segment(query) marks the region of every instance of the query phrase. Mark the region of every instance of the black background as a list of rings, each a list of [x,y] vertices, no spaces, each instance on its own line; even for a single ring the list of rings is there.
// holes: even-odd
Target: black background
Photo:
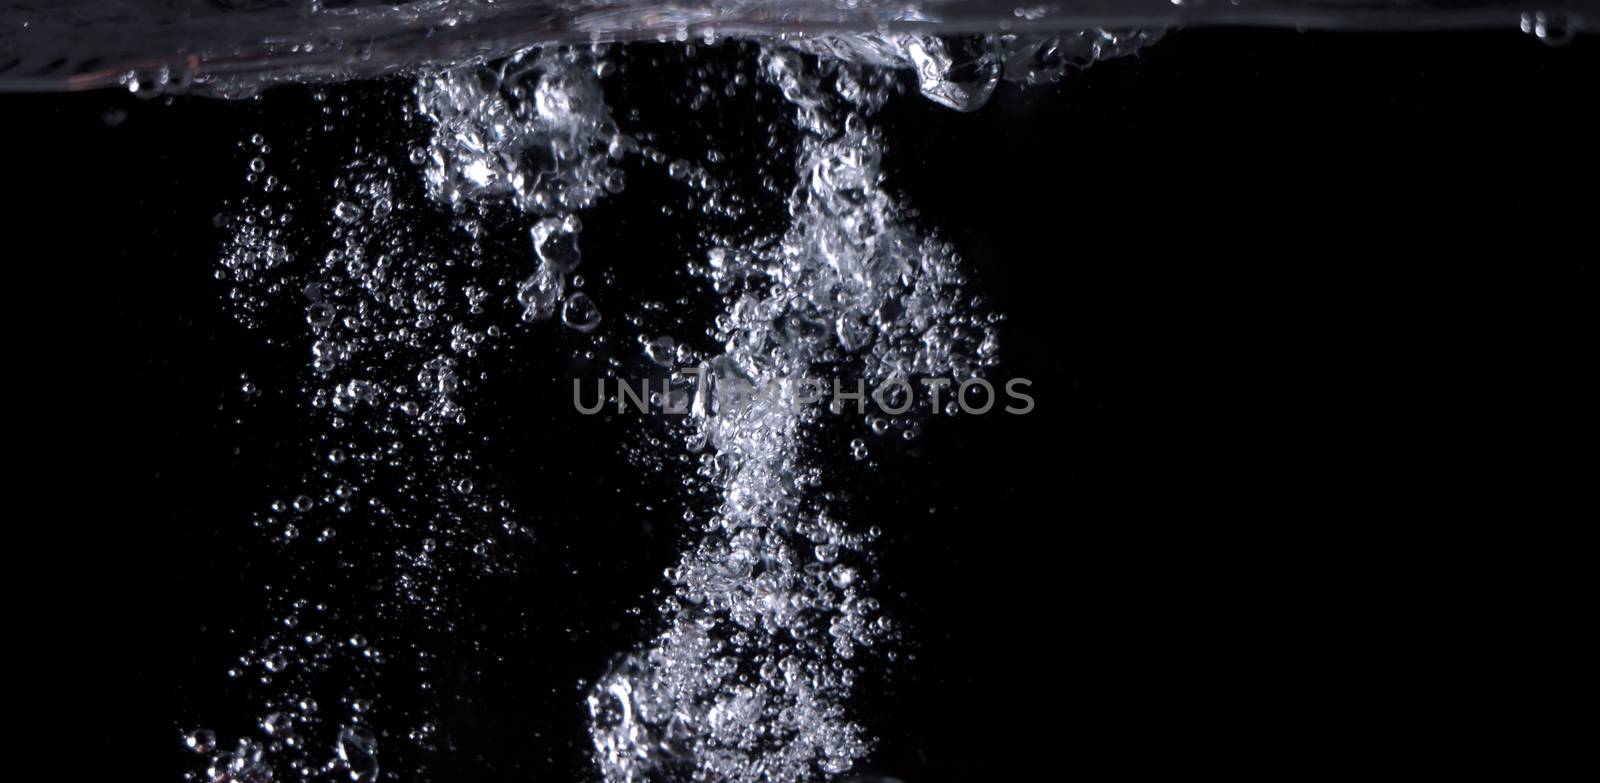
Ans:
[[[1366,753],[1412,744],[1439,724],[1421,714],[1483,709],[1455,685],[1506,637],[1561,651],[1561,597],[1576,593],[1571,532],[1592,519],[1594,310],[1593,253],[1597,52],[1591,39],[1553,50],[1516,33],[1381,36],[1226,30],[1176,33],[1138,58],[1103,64],[1054,88],[1003,87],[983,111],[963,116],[908,95],[884,111],[890,184],[969,259],[976,287],[1007,315],[1001,375],[1034,379],[1035,414],[931,420],[912,449],[879,448],[873,472],[837,466],[854,523],[882,525],[878,592],[907,629],[909,661],[861,693],[862,714],[882,743],[867,768],[915,781],[1000,780],[1079,771],[1124,778],[1155,770],[1260,771],[1359,768]],[[241,193],[245,136],[309,121],[303,88],[283,88],[256,102],[140,101],[121,94],[0,96],[6,132],[13,412],[26,474],[14,508],[19,565],[45,570],[19,599],[45,659],[69,665],[55,678],[84,754],[116,765],[114,779],[172,779],[187,768],[180,726],[248,727],[222,673],[249,641],[275,561],[245,521],[303,456],[290,448],[303,346],[273,347],[232,321],[212,272],[222,236],[212,218]],[[551,330],[523,335],[482,402],[490,442],[481,452],[542,538],[525,577],[471,593],[484,649],[463,662],[458,705],[443,718],[457,749],[428,760],[437,780],[576,779],[588,774],[578,682],[644,637],[622,612],[643,602],[674,555],[676,512],[654,514],[671,481],[636,477],[616,447],[632,423],[582,420],[523,403],[564,379],[576,339]],[[611,297],[627,296],[629,276],[661,289],[684,283],[652,269],[693,243],[647,205],[653,186],[646,179],[584,219],[591,260],[616,270]],[[392,107],[405,86],[345,88],[356,102]],[[241,372],[269,390],[263,403],[241,403]]]

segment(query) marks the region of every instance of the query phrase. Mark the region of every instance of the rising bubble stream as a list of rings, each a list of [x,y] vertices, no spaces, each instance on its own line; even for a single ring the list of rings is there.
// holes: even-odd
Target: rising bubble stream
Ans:
[[[999,319],[971,295],[955,248],[929,232],[882,182],[886,138],[874,115],[907,88],[959,111],[977,110],[1002,79],[1035,84],[1155,41],[1155,32],[1097,30],[1049,37],[832,34],[756,41],[724,89],[761,89],[778,102],[798,145],[773,152],[794,175],[767,208],[738,194],[759,185],[716,175],[717,152],[698,160],[672,155],[648,133],[623,133],[604,85],[617,71],[615,47],[541,47],[495,61],[421,73],[395,122],[426,130],[405,149],[353,144],[342,166],[305,181],[280,173],[272,139],[247,140],[249,194],[222,219],[228,235],[217,270],[236,318],[277,344],[299,346],[305,361],[298,403],[316,423],[304,463],[252,520],[299,576],[291,586],[267,586],[273,626],[256,634],[228,674],[258,713],[255,732],[225,743],[209,728],[187,732],[183,743],[204,761],[190,779],[250,782],[287,779],[396,780],[385,760],[407,746],[437,751],[438,717],[425,707],[391,705],[389,684],[402,661],[414,686],[429,693],[470,618],[461,583],[516,578],[523,549],[539,545],[531,521],[497,493],[478,460],[472,400],[490,379],[483,359],[505,348],[514,329],[565,329],[581,344],[627,327],[585,280],[583,211],[626,192],[625,163],[657,168],[700,203],[700,251],[685,268],[717,306],[713,321],[637,336],[642,360],[682,374],[672,389],[690,411],[673,438],[649,440],[689,465],[682,481],[706,489],[710,512],[686,519],[682,550],[666,574],[650,637],[602,662],[583,694],[596,773],[607,781],[815,781],[851,771],[872,751],[872,735],[850,704],[874,660],[892,654],[899,632],[872,594],[872,544],[879,534],[825,489],[826,436],[844,422],[877,436],[916,437],[918,414],[892,417],[760,392],[794,387],[810,376],[858,380],[864,387],[977,378],[996,362]],[[314,98],[325,123],[351,115],[346,100],[319,91]],[[522,266],[507,270],[485,248],[520,246]],[[713,107],[719,93],[707,81],[691,100]],[[854,438],[848,456],[865,459],[867,442]],[[245,379],[246,398],[265,393]]]

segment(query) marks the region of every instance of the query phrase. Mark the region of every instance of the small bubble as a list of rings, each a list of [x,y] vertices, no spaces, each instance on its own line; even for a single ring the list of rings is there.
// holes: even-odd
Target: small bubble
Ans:
[[[287,715],[281,712],[273,712],[262,718],[260,725],[266,734],[273,737],[283,737],[290,736],[293,732],[293,726],[292,719]]]
[[[1523,32],[1534,36],[1544,43],[1551,46],[1560,46],[1570,43],[1575,37],[1577,28],[1565,15],[1558,12],[1535,12],[1521,14],[1521,28]]]
[[[184,744],[190,750],[196,753],[203,754],[212,752],[216,748],[217,738],[215,733],[208,729],[199,729],[184,735]]]

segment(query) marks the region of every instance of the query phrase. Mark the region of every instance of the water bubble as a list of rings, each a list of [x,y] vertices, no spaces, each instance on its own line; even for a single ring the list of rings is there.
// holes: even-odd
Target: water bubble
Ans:
[[[858,461],[865,460],[869,454],[867,445],[863,440],[858,438],[851,441],[850,446],[851,456]]]
[[[131,94],[137,97],[147,99],[160,96],[167,88],[171,80],[171,75],[168,69],[162,67],[148,70],[136,70],[127,72],[122,78],[122,82]]]
[[[662,336],[646,342],[644,349],[647,357],[651,362],[664,367],[672,367],[676,357],[676,344],[671,337]]]
[[[273,712],[263,717],[260,723],[262,730],[270,736],[279,738],[289,736],[293,733],[293,723],[291,717],[281,712]]]
[[[541,265],[534,275],[520,285],[517,294],[518,301],[524,308],[523,319],[527,321],[543,320],[552,316],[564,292],[565,283],[563,274],[549,266]]]
[[[1558,12],[1544,12],[1522,13],[1520,25],[1523,32],[1534,36],[1544,43],[1551,46],[1560,46],[1571,42],[1575,37],[1577,28],[1566,15]]]
[[[307,322],[314,327],[325,327],[332,323],[337,312],[333,306],[325,302],[316,302],[308,307],[306,317]],[[327,351],[331,352],[331,343],[319,343],[317,344]],[[318,346],[314,346],[315,353]]]
[[[578,224],[575,218],[569,217],[564,219],[547,218],[538,222],[531,230],[532,241],[537,255],[543,263],[555,270],[565,273],[569,273],[578,266],[581,260],[581,255],[578,245]]]
[[[998,82],[1002,72],[997,36],[987,35],[955,38],[942,38],[931,36],[910,36],[905,43],[905,48],[914,66],[922,93],[934,101],[958,111],[974,111],[986,103]]]
[[[836,322],[836,332],[841,345],[845,350],[853,353],[860,350],[871,342],[872,336],[872,328],[867,322],[864,315],[857,313],[846,313],[839,316]]]
[[[203,754],[212,752],[216,748],[217,740],[216,733],[208,729],[199,729],[185,735],[183,739],[186,747],[193,752]]]
[[[337,757],[344,767],[352,783],[373,783],[379,778],[379,768],[377,757],[377,739],[367,728],[356,726],[348,726],[341,729],[336,744]]]
[[[562,320],[569,327],[580,332],[590,332],[597,328],[601,320],[601,313],[591,298],[586,293],[578,292],[568,297],[563,307]]]

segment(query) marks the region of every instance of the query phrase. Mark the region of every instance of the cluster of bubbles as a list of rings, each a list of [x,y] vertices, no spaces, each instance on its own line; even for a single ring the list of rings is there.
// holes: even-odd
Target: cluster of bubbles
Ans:
[[[468,420],[485,353],[503,348],[512,327],[552,319],[599,342],[602,314],[582,283],[581,211],[624,189],[622,162],[636,156],[687,188],[703,216],[704,254],[688,267],[718,301],[719,313],[695,335],[640,334],[643,357],[656,368],[700,370],[682,437],[647,440],[693,467],[683,480],[715,499],[710,514],[687,516],[694,528],[666,578],[656,635],[616,661],[586,692],[595,762],[606,783],[678,780],[799,782],[848,772],[869,752],[872,738],[846,707],[867,663],[891,644],[898,631],[870,591],[872,526],[860,531],[842,520],[815,454],[829,411],[786,394],[722,397],[719,387],[776,388],[810,376],[853,377],[869,387],[891,380],[977,378],[996,362],[998,317],[970,294],[953,246],[918,230],[909,211],[883,185],[884,134],[870,120],[911,75],[928,98],[963,111],[979,107],[1002,77],[1033,84],[1153,41],[1154,33],[1094,31],[1025,41],[1014,36],[822,35],[762,41],[751,72],[728,76],[722,94],[759,88],[778,96],[795,139],[792,188],[762,181],[780,215],[770,230],[749,218],[759,205],[710,173],[726,158],[713,148],[702,162],[672,158],[646,134],[622,134],[606,103],[601,81],[616,69],[604,47],[544,47],[498,61],[423,74],[401,119],[428,126],[423,142],[405,150],[356,147],[310,199],[275,175],[273,146],[259,135],[244,143],[252,192],[223,222],[228,234],[217,271],[238,320],[306,350],[299,405],[318,422],[300,479],[253,520],[294,562],[296,584],[268,591],[274,627],[258,634],[229,676],[259,684],[260,732],[224,749],[212,730],[193,730],[184,742],[207,762],[191,779],[255,783],[275,777],[377,780],[379,746],[395,738],[372,719],[385,704],[381,674],[399,657],[426,691],[442,662],[435,641],[453,634],[465,616],[453,580],[516,573],[515,547],[533,536],[507,501],[480,485]],[[509,273],[484,259],[506,225],[516,225],[527,266]],[[916,437],[919,415],[828,418],[872,432]],[[426,749],[439,728],[424,710],[401,735]],[[717,99],[708,77],[688,105],[694,111]],[[350,106],[318,92],[324,115],[350,115]],[[855,438],[848,454],[866,459],[866,441]],[[709,226],[718,220],[738,226],[721,235]],[[266,393],[247,380],[248,399]]]
[[[597,84],[609,67],[600,48],[551,48],[524,52],[503,62],[426,74],[418,80],[396,128],[427,127],[416,147],[355,143],[338,169],[311,183],[279,179],[279,151],[260,133],[242,144],[250,193],[219,221],[226,234],[216,273],[238,322],[266,334],[266,342],[305,350],[297,407],[316,421],[301,475],[252,519],[290,562],[290,585],[264,585],[273,624],[258,633],[227,675],[250,691],[260,733],[226,746],[206,727],[185,733],[184,744],[206,761],[189,779],[254,783],[278,778],[378,780],[378,747],[402,736],[421,749],[431,749],[439,728],[427,707],[377,721],[397,665],[424,692],[433,691],[449,660],[442,654],[468,617],[461,609],[463,580],[516,576],[516,548],[534,538],[508,501],[482,486],[468,417],[487,353],[505,347],[516,323],[559,316],[576,333],[593,332],[602,318],[579,275],[579,209],[623,188],[618,160],[635,151],[658,163],[666,158],[616,132]],[[497,229],[520,221],[526,232],[518,246],[534,271],[510,274],[495,262]],[[330,133],[353,121],[348,98],[314,93]],[[246,375],[240,388],[250,403],[271,394]]]
[[[1522,32],[1529,35],[1550,46],[1561,46],[1571,42],[1580,28],[1565,13],[1538,11],[1521,14],[1519,26]]]
[[[830,58],[886,68],[908,69],[914,72],[923,96],[957,111],[975,111],[986,103],[1001,79],[1032,85],[1058,81],[1068,73],[1088,67],[1098,61],[1131,54],[1159,40],[1166,31],[1157,27],[1118,30],[1092,29],[1045,36],[1021,36],[1013,34],[958,36],[884,32],[849,34],[823,34],[787,39],[789,47]],[[1018,8],[1018,16],[1030,13]]]
[[[426,693],[443,672],[435,639],[450,637],[461,621],[459,585],[465,580],[512,576],[517,570],[514,550],[534,537],[507,500],[481,488],[465,401],[482,377],[478,364],[505,340],[504,315],[515,301],[513,281],[495,278],[483,259],[482,224],[471,212],[440,218],[422,186],[404,167],[422,152],[399,150],[399,160],[357,143],[346,161],[308,197],[275,175],[277,150],[260,134],[244,143],[251,192],[221,222],[227,233],[216,274],[240,323],[267,334],[266,342],[304,350],[295,407],[313,422],[298,475],[251,520],[282,552],[289,573],[286,584],[264,585],[272,624],[255,637],[226,675],[251,692],[261,734],[224,747],[209,728],[187,733],[184,743],[207,761],[190,779],[252,783],[278,778],[377,781],[379,742],[393,731],[376,725],[392,669]],[[427,748],[437,728],[428,714],[414,714],[400,734]],[[344,101],[319,91],[313,98],[335,116],[350,112]],[[241,390],[252,404],[270,393],[246,378]]]
[[[608,192],[621,191],[620,173],[605,154],[617,133],[605,103],[599,78],[610,68],[586,49],[552,48],[526,51],[489,67],[469,66],[421,76],[417,86],[419,106],[435,129],[422,160],[423,176],[431,197],[455,206],[490,199],[508,199],[523,211],[546,214],[589,207]]]
[[[606,106],[599,79],[612,68],[589,49],[551,48],[522,52],[491,67],[469,66],[422,76],[417,87],[420,108],[435,129],[420,161],[429,194],[436,200],[453,206],[495,200],[508,202],[524,213],[543,216],[529,231],[538,264],[532,274],[518,284],[516,293],[524,321],[542,321],[559,313],[564,324],[580,332],[594,332],[603,316],[590,295],[569,284],[582,258],[578,239],[582,221],[574,213],[624,189],[624,174],[615,164],[631,150],[626,136],[619,134]]]
[[[608,783],[666,780],[799,781],[848,772],[870,749],[864,729],[847,714],[846,703],[861,673],[859,654],[882,648],[896,631],[868,589],[869,546],[878,530],[856,531],[832,514],[820,490],[821,470],[804,457],[806,441],[825,412],[788,394],[724,396],[716,388],[729,383],[756,390],[792,385],[816,372],[849,372],[870,381],[924,377],[971,378],[994,360],[996,321],[962,293],[964,282],[953,247],[916,232],[899,203],[882,186],[883,137],[867,120],[894,92],[895,74],[881,66],[805,57],[794,47],[768,45],[760,54],[759,73],[789,104],[802,137],[796,163],[798,179],[787,200],[788,225],[779,235],[738,246],[713,248],[699,271],[726,306],[712,330],[723,351],[699,365],[710,391],[697,395],[688,447],[701,452],[701,475],[720,495],[715,512],[667,576],[672,589],[660,609],[665,628],[648,646],[621,658],[588,697],[597,762]],[[644,345],[651,358],[672,364],[671,342],[656,339]]]

